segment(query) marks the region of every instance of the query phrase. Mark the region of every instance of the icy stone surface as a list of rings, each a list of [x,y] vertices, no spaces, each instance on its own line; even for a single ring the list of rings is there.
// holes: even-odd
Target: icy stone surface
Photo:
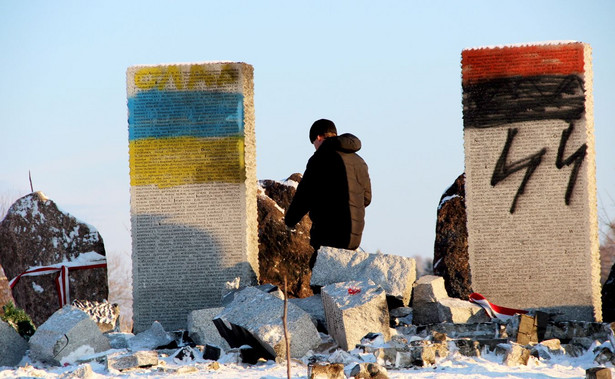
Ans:
[[[187,317],[187,328],[190,336],[194,342],[200,345],[212,345],[220,347],[225,351],[229,351],[230,347],[224,338],[221,337],[212,320],[225,309],[222,307],[217,307],[215,308],[207,308],[190,312]]]
[[[0,320],[0,351],[3,351],[0,355],[0,366],[16,366],[24,356],[28,348],[28,344],[17,332],[14,328],[4,321]]]
[[[149,329],[137,334],[132,338],[128,340],[128,348],[133,351],[144,350],[149,350],[156,349],[157,347],[166,345],[175,340],[164,329],[164,328],[159,322],[155,321]]]
[[[359,280],[371,280],[376,284],[383,288],[387,295],[397,298],[402,301],[404,305],[408,305],[412,292],[412,286],[416,278],[416,263],[414,259],[393,255],[379,253],[371,254],[365,252],[340,249],[328,247],[321,247],[318,252],[318,257],[312,273],[311,286],[324,286],[335,283]]]
[[[329,333],[343,350],[353,349],[367,333],[382,333],[386,340],[390,339],[389,316],[385,291],[379,286],[368,280],[364,281],[353,281],[333,284],[323,287],[321,291]]]
[[[76,361],[80,355],[86,355],[105,351],[111,348],[108,340],[100,330],[95,322],[84,312],[72,306],[66,306],[53,314],[46,322],[41,325],[30,339],[30,354],[33,359],[57,365],[61,365],[65,361]]]
[[[271,358],[279,357],[284,358],[286,354],[286,349],[283,328],[282,318],[284,303],[281,299],[252,287],[247,287],[238,293],[232,303],[228,306],[215,318],[214,322],[220,333],[227,341],[231,347],[238,347],[244,344],[248,344],[256,349],[261,349]],[[307,313],[297,306],[288,302],[288,326],[290,338],[290,355],[294,358],[299,358],[305,355],[308,351],[317,347],[321,340],[318,332]]]

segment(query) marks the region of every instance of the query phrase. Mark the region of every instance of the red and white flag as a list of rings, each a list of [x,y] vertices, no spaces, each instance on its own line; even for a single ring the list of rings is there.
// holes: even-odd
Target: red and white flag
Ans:
[[[506,320],[510,318],[516,314],[525,314],[529,312],[526,310],[516,309],[499,306],[491,303],[482,295],[478,293],[473,293],[469,295],[469,301],[477,304],[484,308],[489,317],[493,318],[497,318],[501,320]]]

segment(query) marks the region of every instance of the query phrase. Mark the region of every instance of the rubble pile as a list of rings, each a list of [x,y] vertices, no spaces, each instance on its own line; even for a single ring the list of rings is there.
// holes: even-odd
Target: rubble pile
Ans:
[[[173,374],[186,374],[204,369],[215,370],[226,363],[253,365],[268,361],[285,362],[286,348],[282,315],[286,306],[290,343],[290,356],[304,364],[309,378],[388,378],[389,373],[399,370],[422,367],[437,367],[439,361],[464,357],[494,357],[507,366],[526,365],[536,361],[546,361],[565,355],[572,357],[593,354],[596,365],[615,364],[615,341],[610,324],[581,321],[554,321],[551,315],[537,311],[511,317],[507,320],[491,319],[481,307],[468,301],[449,297],[441,277],[424,275],[412,284],[412,296],[395,296],[397,301],[391,303],[384,277],[378,284],[371,278],[359,277],[355,280],[328,284],[320,288],[320,293],[310,298],[284,302],[282,292],[271,286],[245,287],[226,295],[222,307],[192,311],[188,316],[187,330],[167,331],[157,321],[147,330],[135,335],[101,327],[99,317],[83,307],[67,306],[54,313],[27,342],[7,323],[0,321],[0,350],[11,352],[0,357],[0,366],[17,366],[28,360],[39,366],[77,365],[72,377],[92,375],[93,369],[114,375],[135,370],[150,370]],[[603,366],[586,370],[588,377],[606,376]],[[325,253],[329,271],[335,255]],[[396,277],[387,279],[399,284],[405,280]]]

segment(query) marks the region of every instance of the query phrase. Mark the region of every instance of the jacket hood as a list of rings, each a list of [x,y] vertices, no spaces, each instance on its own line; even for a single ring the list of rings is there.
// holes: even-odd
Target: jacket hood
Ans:
[[[347,153],[355,153],[361,149],[361,142],[359,138],[350,133],[346,133],[341,135],[327,138],[323,143],[324,146],[326,144],[329,148]]]

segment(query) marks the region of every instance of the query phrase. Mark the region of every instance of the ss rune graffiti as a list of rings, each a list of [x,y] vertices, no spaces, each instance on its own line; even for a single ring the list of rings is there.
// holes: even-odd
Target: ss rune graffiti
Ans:
[[[509,128],[507,134],[507,138],[503,149],[494,169],[491,180],[491,185],[495,186],[512,174],[526,168],[525,174],[514,197],[510,210],[511,214],[515,212],[518,198],[525,192],[525,188],[529,180],[536,169],[542,162],[543,158],[547,151],[546,147],[534,154],[511,163],[507,163],[510,149],[514,139],[518,132],[518,128]],[[558,169],[574,164],[569,179],[565,195],[565,204],[569,206],[571,197],[577,178],[580,167],[587,153],[587,144],[585,143],[571,155],[567,158],[563,158],[568,140],[574,129],[574,123],[570,122],[569,127],[562,132],[555,164]]]
[[[464,127],[476,129],[488,128],[529,121],[554,120],[562,120],[569,124],[568,128],[562,131],[555,164],[558,169],[573,165],[565,195],[565,204],[569,205],[580,167],[586,155],[588,144],[584,144],[568,157],[564,156],[569,139],[574,129],[574,121],[583,118],[585,110],[585,100],[584,79],[575,74],[568,75],[554,75],[516,76],[492,79],[464,85]],[[546,147],[528,156],[517,159],[509,157],[511,147],[520,129],[512,126],[507,132],[507,136],[501,153],[495,165],[490,182],[494,187],[518,171],[526,170],[509,209],[511,214],[515,212],[519,198],[525,191],[527,184],[547,153]]]

